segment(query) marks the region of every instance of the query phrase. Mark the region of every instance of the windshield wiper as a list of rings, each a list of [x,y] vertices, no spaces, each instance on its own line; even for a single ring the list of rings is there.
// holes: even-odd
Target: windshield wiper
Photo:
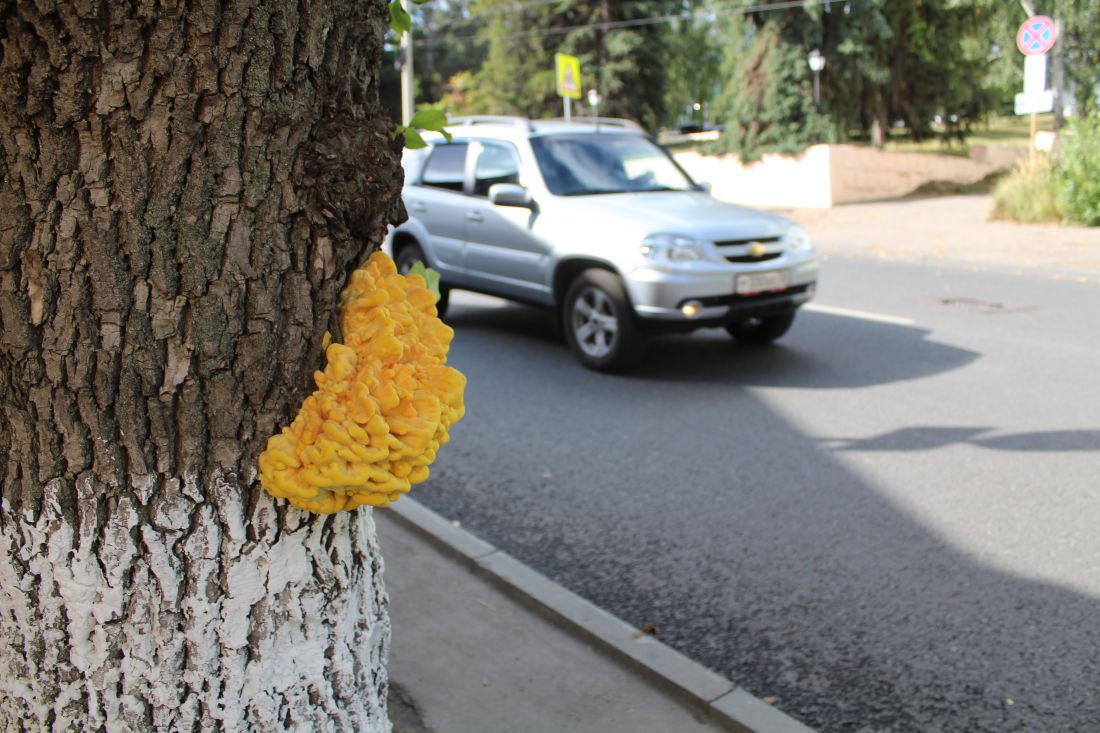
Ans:
[[[581,189],[577,190],[571,191],[560,195],[567,196],[592,195],[598,195],[624,193],[629,193],[634,191],[619,189]]]
[[[678,192],[689,192],[696,189],[684,188],[679,188],[664,186],[656,187],[621,189],[581,189],[567,192],[559,195],[565,196],[596,195],[636,193],[661,192],[675,191]]]

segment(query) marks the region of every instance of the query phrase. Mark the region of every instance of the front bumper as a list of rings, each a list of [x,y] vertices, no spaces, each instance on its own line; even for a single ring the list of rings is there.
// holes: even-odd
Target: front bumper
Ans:
[[[796,262],[772,263],[766,267],[744,268],[716,268],[697,271],[672,272],[652,269],[636,269],[627,275],[626,284],[635,312],[644,322],[685,325],[689,328],[730,323],[794,310],[812,298],[815,291],[819,268],[816,256]],[[736,294],[734,284],[736,276],[752,272],[761,272],[785,268],[789,273],[789,285],[782,290],[746,295]],[[702,306],[692,318],[684,314],[681,306],[690,301],[696,301]]]

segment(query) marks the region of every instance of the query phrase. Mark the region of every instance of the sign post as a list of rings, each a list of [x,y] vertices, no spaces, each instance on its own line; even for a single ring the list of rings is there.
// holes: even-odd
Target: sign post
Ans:
[[[1047,67],[1047,54],[1054,45],[1057,39],[1056,25],[1052,19],[1046,16],[1037,15],[1031,17],[1022,24],[1018,31],[1016,39],[1018,49],[1025,55],[1024,82],[1024,91],[1015,97],[1015,111],[1017,115],[1030,114],[1029,160],[1033,165],[1035,161],[1035,141],[1037,133],[1037,114],[1054,110],[1053,91],[1046,89]]]
[[[580,64],[577,57],[559,53],[555,55],[557,84],[558,94],[564,98],[564,116],[567,122],[571,120],[571,101],[582,97],[581,89]]]

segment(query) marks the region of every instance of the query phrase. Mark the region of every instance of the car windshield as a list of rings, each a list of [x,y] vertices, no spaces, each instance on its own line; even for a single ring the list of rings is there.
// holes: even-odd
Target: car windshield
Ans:
[[[550,191],[558,196],[655,191],[687,191],[696,189],[694,183],[661,147],[644,137],[636,135],[621,135],[580,134],[576,135],[557,135],[533,138],[531,142],[542,174]]]

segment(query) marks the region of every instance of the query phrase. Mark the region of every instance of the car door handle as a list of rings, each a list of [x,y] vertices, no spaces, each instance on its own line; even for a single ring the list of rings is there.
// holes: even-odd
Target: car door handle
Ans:
[[[483,222],[483,215],[479,212],[474,211],[466,212],[465,217],[467,221],[476,222]]]
[[[409,204],[409,209],[415,212],[422,213],[427,211],[427,207],[425,204],[418,202],[414,202]]]

